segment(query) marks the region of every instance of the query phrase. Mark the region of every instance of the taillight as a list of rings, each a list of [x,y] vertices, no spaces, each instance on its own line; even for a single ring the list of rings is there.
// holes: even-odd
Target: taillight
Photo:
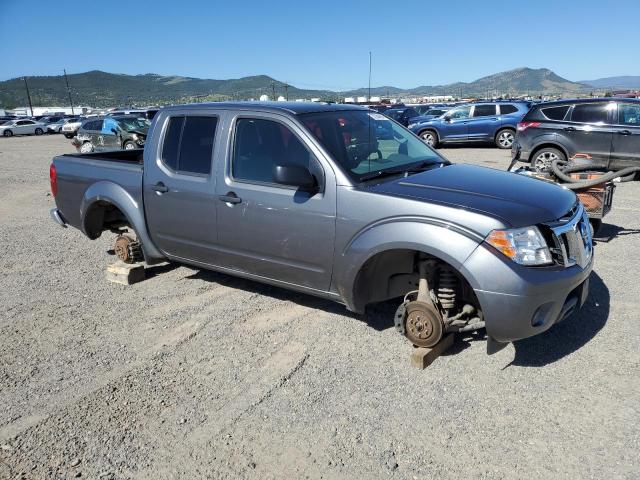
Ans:
[[[540,126],[542,122],[521,122],[517,124],[517,131],[522,132],[528,129],[529,128],[536,128]]]
[[[50,183],[52,195],[55,197],[57,196],[57,190],[58,192],[57,183],[57,175],[55,165],[52,163],[50,166]]]

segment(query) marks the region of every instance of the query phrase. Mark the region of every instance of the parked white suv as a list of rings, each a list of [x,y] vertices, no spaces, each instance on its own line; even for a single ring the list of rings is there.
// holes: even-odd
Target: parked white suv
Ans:
[[[61,133],[63,133],[66,138],[71,139],[76,135],[78,130],[82,124],[84,120],[83,118],[72,118],[67,121],[61,128]]]
[[[42,135],[46,130],[46,124],[29,119],[16,119],[14,120],[8,120],[0,126],[0,134],[6,137],[10,137],[14,135]]]

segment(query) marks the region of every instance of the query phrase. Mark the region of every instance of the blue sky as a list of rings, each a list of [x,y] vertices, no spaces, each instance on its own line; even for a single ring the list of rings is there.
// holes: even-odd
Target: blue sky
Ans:
[[[392,85],[404,88],[473,80],[486,75],[522,66],[550,68],[567,79],[579,80],[626,74],[640,76],[640,55],[638,48],[640,1],[523,1],[375,1],[279,1],[131,0],[83,1],[0,0],[0,80],[25,75],[58,75],[65,67],[70,74],[96,69],[118,73],[154,73],[225,79],[263,73],[299,87],[338,90],[367,86],[368,52],[373,51],[372,86]]]

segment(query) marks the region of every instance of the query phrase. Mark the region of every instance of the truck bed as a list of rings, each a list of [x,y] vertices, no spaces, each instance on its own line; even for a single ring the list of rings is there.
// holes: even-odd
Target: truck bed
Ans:
[[[84,199],[92,196],[91,186],[99,182],[112,184],[108,191],[118,192],[132,200],[139,206],[143,205],[142,187],[143,181],[143,172],[142,149],[138,150],[121,150],[109,152],[101,152],[85,154],[64,154],[56,157],[52,160],[56,170],[58,189],[56,200],[58,208],[67,223],[77,228],[81,228],[81,209],[84,204]]]

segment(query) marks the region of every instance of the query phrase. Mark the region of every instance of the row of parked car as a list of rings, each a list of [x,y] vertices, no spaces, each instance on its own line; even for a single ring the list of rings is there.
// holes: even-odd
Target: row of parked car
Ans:
[[[67,138],[72,138],[79,127],[82,121],[81,117],[73,117],[67,118],[60,116],[46,116],[48,117],[30,118],[17,118],[0,120],[0,135],[7,137],[15,135],[41,135],[47,133],[64,133]]]

